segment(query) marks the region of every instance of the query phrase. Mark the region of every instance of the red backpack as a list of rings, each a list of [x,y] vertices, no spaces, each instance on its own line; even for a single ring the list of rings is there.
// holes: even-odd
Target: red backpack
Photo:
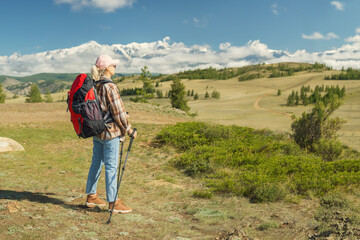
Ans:
[[[74,81],[70,90],[67,101],[68,105],[68,109],[71,115],[71,121],[73,124],[75,131],[79,137],[86,138],[97,135],[104,131],[105,127],[110,127],[106,124],[113,121],[110,111],[105,114],[103,114],[101,110],[99,100],[96,92],[95,85],[109,82],[110,83],[114,83],[109,80],[102,80],[96,82],[86,74],[79,74]]]

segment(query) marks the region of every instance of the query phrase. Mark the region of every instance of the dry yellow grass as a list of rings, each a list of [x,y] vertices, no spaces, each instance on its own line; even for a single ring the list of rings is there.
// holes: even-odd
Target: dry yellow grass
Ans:
[[[341,81],[332,81],[324,80],[324,75],[330,75],[337,71],[325,71],[323,72],[300,72],[291,77],[255,79],[250,81],[240,82],[236,78],[228,80],[182,80],[187,89],[193,90],[200,95],[200,100],[194,101],[189,97],[189,104],[192,113],[198,112],[197,120],[212,122],[227,125],[233,124],[255,128],[265,128],[276,131],[291,132],[291,115],[299,116],[305,111],[309,111],[311,106],[303,107],[305,106],[290,107],[285,105],[287,97],[293,90],[299,91],[302,85],[309,85],[313,88],[317,85],[334,85],[345,86],[347,95],[343,105],[334,115],[343,118],[347,121],[338,135],[343,142],[360,151],[360,123],[359,119],[360,105],[360,81],[353,80]],[[121,89],[128,88],[141,87],[143,82],[127,78],[126,80],[117,84]],[[210,93],[215,90],[219,91],[221,95],[220,100],[205,100],[204,96],[206,92]],[[53,94],[54,102],[63,100],[67,98],[67,91]],[[167,99],[155,99],[151,102],[169,107],[171,102]],[[164,93],[170,90],[171,81],[161,83],[159,88]],[[7,103],[24,103],[25,97],[7,100]],[[162,121],[163,116],[159,119],[148,116],[148,123]],[[131,115],[136,118],[143,115],[141,111],[131,111]],[[131,105],[128,97],[123,97],[126,104]],[[278,89],[282,89],[282,96],[276,96]],[[34,117],[29,112],[29,120]]]

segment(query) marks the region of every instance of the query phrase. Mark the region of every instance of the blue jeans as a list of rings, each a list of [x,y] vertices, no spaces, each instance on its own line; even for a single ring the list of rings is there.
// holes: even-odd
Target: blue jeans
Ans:
[[[86,192],[88,194],[95,194],[97,189],[97,185],[103,165],[105,164],[105,180],[106,188],[107,202],[114,202],[117,198],[116,194],[117,188],[117,171],[119,155],[119,137],[109,140],[103,140],[97,137],[93,137],[93,152],[92,163],[90,167],[87,181]]]

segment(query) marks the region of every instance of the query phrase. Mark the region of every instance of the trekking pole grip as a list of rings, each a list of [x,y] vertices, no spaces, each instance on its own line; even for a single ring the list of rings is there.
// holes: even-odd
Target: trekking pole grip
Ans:
[[[132,134],[131,133],[130,138],[132,138],[132,140],[136,131],[137,133],[137,128],[134,128]]]

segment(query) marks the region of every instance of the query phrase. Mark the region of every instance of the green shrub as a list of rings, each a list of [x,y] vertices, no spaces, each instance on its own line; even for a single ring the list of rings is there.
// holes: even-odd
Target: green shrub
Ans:
[[[226,194],[249,197],[253,202],[279,201],[286,198],[287,194],[305,196],[311,194],[321,196],[340,186],[346,186],[360,183],[360,159],[343,159],[339,161],[325,161],[320,157],[301,149],[296,143],[285,135],[276,134],[269,131],[257,131],[250,128],[235,126],[226,126],[196,122],[186,122],[167,127],[161,130],[157,137],[157,141],[163,144],[167,144],[175,147],[182,153],[172,160],[172,164],[187,175],[204,179],[204,187],[209,188],[213,192],[219,194]]]
[[[320,204],[328,208],[332,207],[336,207],[343,208],[343,209],[348,208],[350,204],[349,205],[349,200],[348,200],[345,198],[338,194],[331,194],[320,198]]]
[[[261,231],[265,231],[273,228],[277,228],[279,227],[277,223],[272,221],[268,222],[261,223],[258,227],[258,229]]]
[[[345,122],[338,118],[330,119],[331,114],[340,107],[341,103],[336,95],[335,96],[330,103],[326,105],[321,101],[317,103],[310,113],[304,112],[300,118],[294,118],[294,121],[291,126],[293,132],[292,136],[295,141],[300,147],[305,148],[313,152],[315,145],[319,143],[320,139],[324,139],[329,140],[334,138],[338,130],[340,130],[341,124]]]
[[[259,187],[254,190],[253,194],[250,199],[251,201],[256,203],[259,202],[273,202],[285,199],[286,193],[285,189],[280,186],[282,185],[276,184],[263,184],[265,185]]]
[[[215,99],[220,99],[220,92],[214,90],[211,94],[211,97]]]
[[[193,192],[193,197],[197,198],[208,199],[212,198],[213,195],[211,191],[200,191],[198,190]]]
[[[320,139],[320,141],[314,146],[314,150],[317,155],[321,156],[324,161],[332,161],[336,160],[342,155],[343,151],[343,147],[342,143],[336,140],[332,139],[330,140]]]

